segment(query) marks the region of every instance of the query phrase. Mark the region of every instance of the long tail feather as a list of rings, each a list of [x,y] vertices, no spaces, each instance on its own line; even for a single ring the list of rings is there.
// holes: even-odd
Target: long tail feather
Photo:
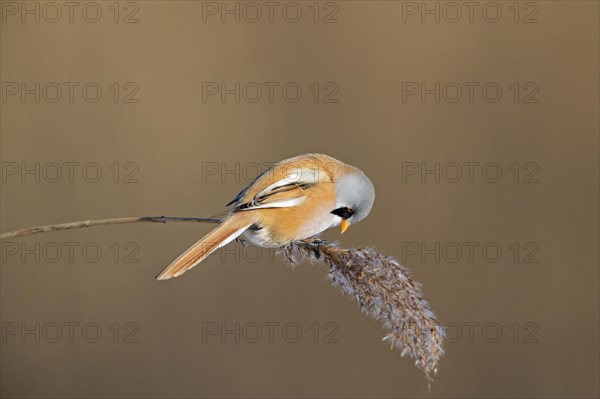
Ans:
[[[220,226],[209,233],[184,252],[159,274],[156,278],[159,280],[165,280],[177,277],[198,264],[217,249],[227,244],[242,234],[246,229],[252,225],[252,221],[245,217],[233,217],[224,221]]]

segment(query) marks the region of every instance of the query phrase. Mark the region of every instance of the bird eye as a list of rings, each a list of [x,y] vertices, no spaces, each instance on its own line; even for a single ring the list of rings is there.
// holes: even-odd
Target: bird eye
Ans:
[[[354,213],[354,212],[353,208],[349,207],[341,207],[332,211],[331,213],[340,217],[343,219],[349,219]]]

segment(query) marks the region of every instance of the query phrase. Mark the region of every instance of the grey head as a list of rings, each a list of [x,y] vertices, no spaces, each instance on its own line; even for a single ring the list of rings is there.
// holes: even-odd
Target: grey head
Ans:
[[[351,225],[356,223],[365,218],[370,212],[374,203],[375,195],[374,187],[371,181],[362,171],[355,169],[355,170],[342,176],[335,182],[336,196],[336,204],[334,209],[331,213],[341,218],[340,222],[345,221]],[[345,230],[344,224],[342,224],[342,231]]]

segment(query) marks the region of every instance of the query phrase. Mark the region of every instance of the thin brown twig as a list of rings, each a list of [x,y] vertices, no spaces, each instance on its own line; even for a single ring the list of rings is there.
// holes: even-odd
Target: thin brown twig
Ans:
[[[0,235],[0,240],[31,235],[45,232],[66,230],[104,225],[121,224],[147,222],[159,223],[176,222],[219,223],[222,219],[214,218],[199,218],[181,217],[159,216],[144,216],[142,217],[132,217],[114,218],[94,220],[79,221],[67,223],[39,226],[21,229],[4,233]]]

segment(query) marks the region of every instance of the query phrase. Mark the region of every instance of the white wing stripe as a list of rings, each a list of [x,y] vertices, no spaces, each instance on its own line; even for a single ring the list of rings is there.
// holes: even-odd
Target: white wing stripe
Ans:
[[[297,206],[303,203],[306,197],[302,196],[300,197],[287,199],[269,202],[265,204],[258,205],[254,205],[248,208],[242,209],[242,210],[250,210],[264,208],[279,208],[292,207]]]
[[[257,194],[256,198],[257,197],[268,195],[268,193],[280,187],[286,186],[288,185],[297,183],[302,184],[313,184],[319,181],[318,175],[318,171],[311,169],[302,169],[296,168],[291,170],[287,174],[285,178],[278,181],[272,184]]]

